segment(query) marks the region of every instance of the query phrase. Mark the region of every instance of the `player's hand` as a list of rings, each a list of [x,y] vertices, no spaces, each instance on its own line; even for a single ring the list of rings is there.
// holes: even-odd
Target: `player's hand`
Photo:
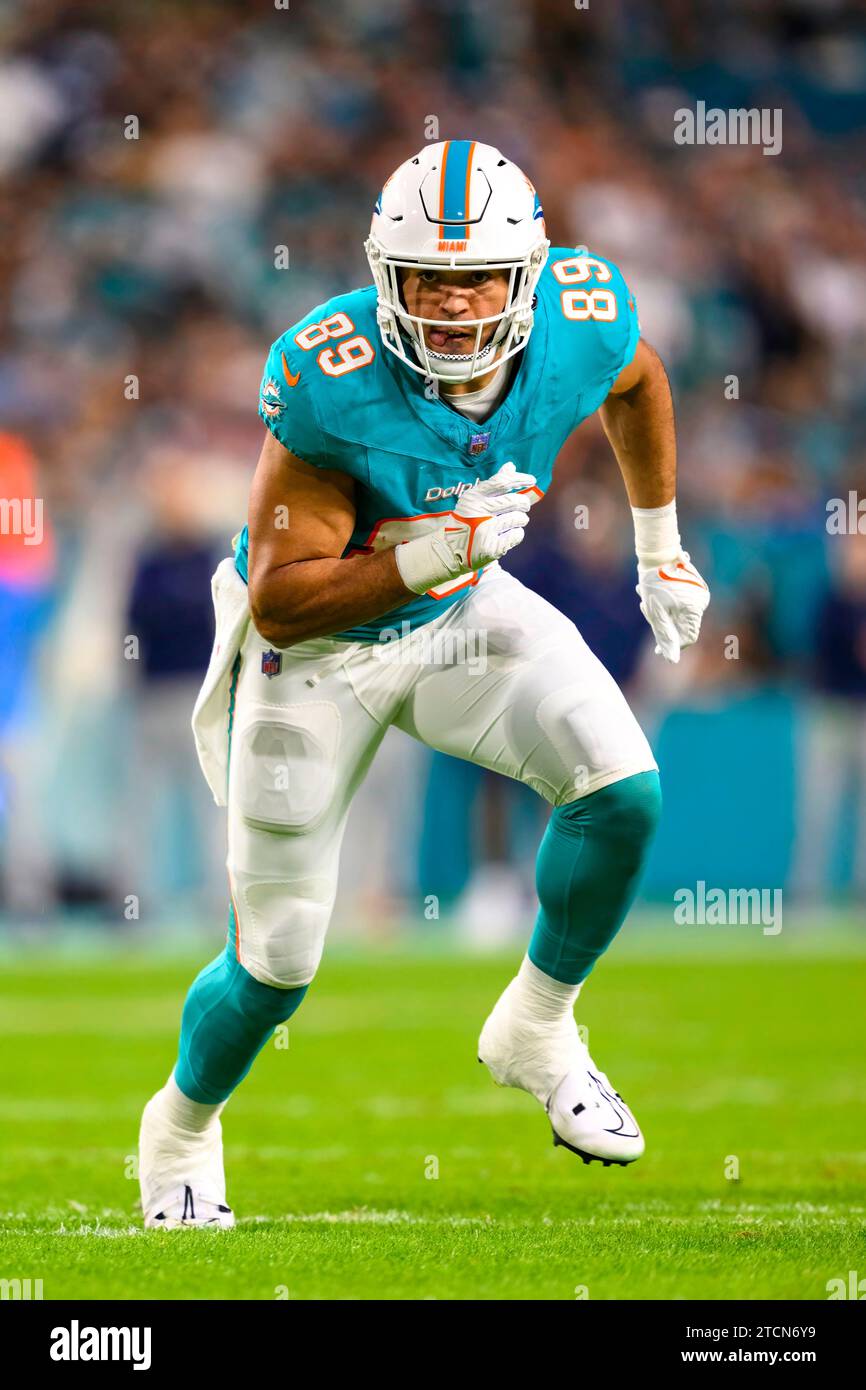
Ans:
[[[679,662],[681,649],[696,642],[700,632],[702,617],[710,601],[709,587],[691,562],[687,552],[682,552],[673,560],[658,566],[638,567],[638,582],[636,590],[641,599],[640,610],[651,627],[656,640],[655,653],[674,663]]]
[[[480,568],[507,553],[522,541],[530,507],[537,495],[530,492],[536,481],[534,476],[518,472],[513,462],[508,462],[491,478],[475,484],[464,492],[445,527],[445,534],[452,549],[459,557],[465,571]]]
[[[453,578],[477,570],[502,557],[522,541],[528,520],[529,507],[538,499],[534,475],[518,472],[514,464],[509,461],[491,478],[475,484],[464,492],[452,512],[443,516],[443,525],[430,533],[397,546],[396,559],[403,581],[410,590],[421,594]]]

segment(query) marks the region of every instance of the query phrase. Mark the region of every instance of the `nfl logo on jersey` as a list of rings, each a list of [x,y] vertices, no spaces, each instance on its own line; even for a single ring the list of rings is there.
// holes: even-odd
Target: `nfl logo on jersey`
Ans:
[[[281,669],[281,654],[270,649],[262,653],[261,668],[262,672],[270,679],[279,673]]]
[[[488,446],[491,432],[487,432],[472,434],[469,445],[469,451],[470,455],[477,455],[485,451]]]

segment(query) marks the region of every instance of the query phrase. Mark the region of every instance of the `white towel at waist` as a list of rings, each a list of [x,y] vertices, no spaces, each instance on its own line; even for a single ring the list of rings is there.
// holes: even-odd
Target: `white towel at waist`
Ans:
[[[236,570],[233,556],[221,561],[212,578],[211,586],[215,617],[215,639],[207,672],[193,710],[192,725],[200,766],[218,806],[227,805],[229,753],[229,700],[234,663],[242,647],[250,620],[247,586]]]

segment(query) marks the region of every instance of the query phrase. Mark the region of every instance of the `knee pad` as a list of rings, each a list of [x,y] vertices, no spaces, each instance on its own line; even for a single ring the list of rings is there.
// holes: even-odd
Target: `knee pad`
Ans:
[[[240,874],[235,881],[235,900],[240,913],[239,930],[236,940],[238,959],[252,977],[263,984],[280,988],[294,988],[311,983],[320,962],[335,895],[335,884],[332,877],[298,877],[284,881],[251,880]]]

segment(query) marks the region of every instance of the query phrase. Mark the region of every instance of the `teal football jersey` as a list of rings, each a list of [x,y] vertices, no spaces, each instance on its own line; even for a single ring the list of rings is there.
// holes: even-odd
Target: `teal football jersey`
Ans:
[[[510,390],[483,424],[467,419],[438,397],[434,383],[409,370],[381,344],[376,318],[377,298],[373,285],[337,296],[313,310],[273,344],[264,371],[258,413],[283,447],[312,465],[345,472],[355,480],[356,525],[343,555],[371,552],[400,543],[441,525],[457,498],[472,483],[490,477],[507,461],[535,476],[541,493],[548,489],[556,456],[568,435],[603,403],[614,380],[634,356],[640,331],[635,302],[618,268],[609,261],[567,248],[553,248],[539,280],[533,330],[525,349],[515,357]],[[439,587],[380,617],[334,636],[348,640],[377,641],[382,629],[426,623],[466,596],[480,576],[475,572]],[[247,579],[248,533],[246,526],[235,543],[236,567]]]

